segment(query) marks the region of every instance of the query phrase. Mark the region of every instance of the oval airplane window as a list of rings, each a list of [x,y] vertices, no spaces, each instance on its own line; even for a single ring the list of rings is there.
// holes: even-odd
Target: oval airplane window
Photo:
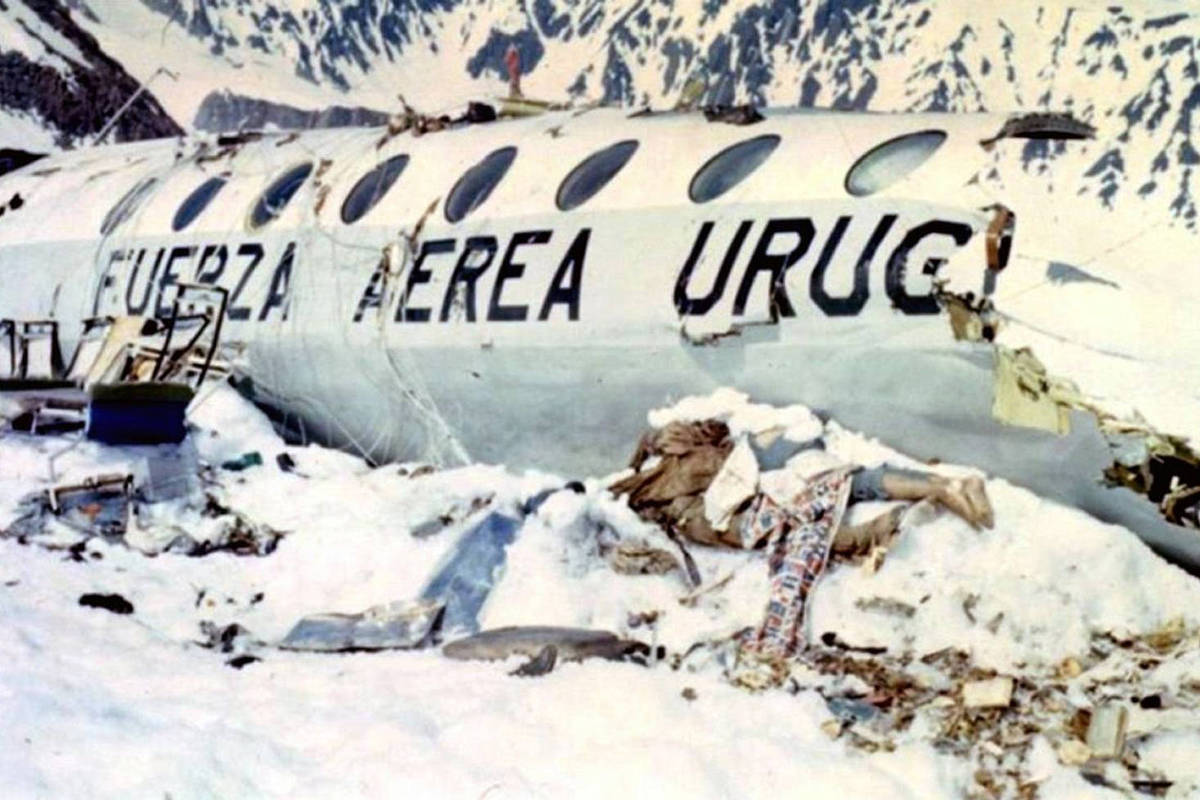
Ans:
[[[939,130],[927,130],[897,137],[874,147],[861,157],[848,172],[845,183],[847,192],[855,196],[867,196],[882,190],[907,176],[932,156],[947,138],[947,134]]]
[[[396,155],[381,163],[361,178],[351,190],[341,208],[341,217],[344,223],[352,224],[368,213],[383,197],[391,188],[407,165],[410,158],[406,155]]]
[[[612,145],[589,156],[569,173],[559,188],[556,198],[557,207],[563,211],[569,211],[581,205],[602,189],[628,162],[638,147],[638,142],[633,140],[625,140]]]
[[[693,202],[701,203],[707,202],[723,194],[745,179],[765,162],[781,141],[779,135],[767,134],[744,141],[726,148],[703,165],[693,178],[689,187],[689,196]]]
[[[447,199],[444,211],[447,220],[452,223],[458,222],[485,202],[492,191],[504,176],[515,159],[517,148],[509,146],[494,151],[472,167],[458,180]]]
[[[101,235],[106,236],[113,232],[119,225],[129,218],[158,182],[156,178],[148,178],[138,183],[125,194],[112,208],[107,214],[102,222],[100,229]]]
[[[190,225],[209,204],[226,184],[226,179],[222,177],[211,177],[202,183],[182,202],[173,219],[172,227],[175,232],[181,231]]]
[[[281,215],[289,202],[301,187],[312,171],[314,165],[310,162],[292,168],[276,179],[260,197],[251,212],[250,225],[252,229],[260,228]]]

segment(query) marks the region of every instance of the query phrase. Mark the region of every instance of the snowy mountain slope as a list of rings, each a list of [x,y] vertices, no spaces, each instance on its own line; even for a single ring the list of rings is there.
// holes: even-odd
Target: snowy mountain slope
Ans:
[[[75,24],[75,17],[55,0],[0,0],[0,145],[37,152],[87,139],[100,132],[123,104],[136,93],[140,85],[101,49],[94,38]],[[115,137],[117,141],[173,135],[183,132],[149,94],[141,95],[115,125]]]
[[[1200,16],[1185,4],[1167,0],[1120,4],[1055,2],[1003,4],[941,0],[827,0],[798,4],[785,0],[749,3],[726,0],[525,0],[509,3],[475,0],[201,0],[186,4],[173,0],[91,0],[97,21],[84,23],[141,78],[165,62],[185,72],[172,112],[189,122],[207,92],[218,88],[310,108],[341,102],[381,109],[396,108],[396,94],[432,112],[504,88],[503,52],[513,43],[521,51],[526,93],[630,104],[670,105],[692,78],[707,82],[707,100],[878,110],[1066,110],[1099,126],[1100,141],[1056,174],[1057,180],[1109,207],[1124,201],[1195,227],[1196,210],[1192,187],[1198,156],[1191,118],[1200,101],[1197,85]],[[1055,154],[1032,142],[1023,154],[1025,168],[1038,175]]]

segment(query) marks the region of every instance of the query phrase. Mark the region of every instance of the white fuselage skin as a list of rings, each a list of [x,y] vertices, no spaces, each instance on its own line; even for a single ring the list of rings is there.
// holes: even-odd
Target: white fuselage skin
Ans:
[[[167,312],[173,282],[219,283],[232,293],[222,343],[245,343],[244,369],[261,397],[307,432],[378,460],[466,458],[584,475],[618,469],[645,423],[646,409],[729,385],[771,404],[803,403],[918,457],[973,465],[1132,528],[1167,555],[1195,570],[1200,564],[1200,545],[1131,492],[1101,488],[1098,477],[1111,458],[1091,419],[1076,413],[1070,437],[1004,425],[991,418],[993,348],[956,340],[931,295],[931,273],[958,251],[978,253],[977,294],[986,268],[981,230],[992,217],[965,185],[978,161],[979,141],[999,130],[1003,117],[778,113],[750,126],[710,123],[694,113],[641,116],[596,108],[419,135],[356,128],[267,137],[230,148],[171,140],[62,154],[0,179],[0,202],[19,192],[24,206],[0,218],[0,317],[60,319],[67,349],[85,316]],[[866,198],[845,190],[845,173],[874,144],[929,128],[949,134],[941,149],[904,179]],[[688,186],[700,165],[731,144],[768,133],[782,138],[765,163],[726,193],[704,204],[689,200]],[[640,143],[630,162],[582,206],[561,212],[554,201],[563,177],[585,157],[620,140]],[[518,148],[513,166],[481,205],[456,224],[444,215],[446,196],[466,169],[505,145]],[[412,159],[395,184],[363,218],[345,225],[340,214],[345,196],[364,173],[398,153]],[[310,161],[315,171],[277,218],[254,230],[249,213],[265,187],[291,167]],[[189,227],[173,232],[172,220],[183,198],[214,174],[229,181]],[[118,199],[146,176],[158,179],[145,201],[106,238],[99,235],[100,222]]]

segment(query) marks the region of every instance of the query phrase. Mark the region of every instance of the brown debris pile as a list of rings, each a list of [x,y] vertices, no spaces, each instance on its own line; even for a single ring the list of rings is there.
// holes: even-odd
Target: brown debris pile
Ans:
[[[721,537],[736,533],[715,531],[705,517],[704,495],[734,446],[727,425],[715,419],[698,423],[673,423],[645,434],[640,441],[630,464],[636,473],[610,486],[613,495],[628,495],[628,505],[644,519],[656,523],[671,536],[679,536],[697,543],[741,547],[740,539],[727,541]],[[653,466],[643,469],[651,457],[659,459]]]
[[[1051,668],[1017,670],[1016,674],[1002,675],[974,664],[968,653],[950,648],[917,658],[851,649],[833,639],[805,650],[793,663],[776,665],[780,684],[793,693],[814,689],[824,697],[833,717],[822,727],[827,734],[865,752],[890,751],[913,739],[931,742],[938,750],[973,762],[974,784],[967,796],[977,798],[1037,798],[1048,752],[1058,764],[1078,769],[1083,780],[1134,796],[1172,796],[1170,789],[1200,788],[1195,775],[1168,775],[1140,765],[1140,753],[1155,736],[1180,731],[1200,734],[1200,630],[1186,630],[1181,622],[1174,622],[1144,636],[1095,635],[1088,655],[1067,659]]]

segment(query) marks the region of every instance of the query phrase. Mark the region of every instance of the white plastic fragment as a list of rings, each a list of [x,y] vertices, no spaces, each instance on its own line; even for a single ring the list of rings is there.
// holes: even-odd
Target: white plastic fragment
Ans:
[[[716,531],[727,531],[736,510],[757,492],[759,472],[757,462],[751,447],[746,439],[742,438],[737,443],[704,493],[705,518]]]
[[[968,708],[983,708],[1004,707],[1008,706],[1011,700],[1013,689],[1013,679],[1009,677],[999,677],[992,679],[968,682],[963,684],[962,689],[963,705]]]
[[[1075,739],[1069,739],[1060,743],[1057,749],[1057,754],[1060,762],[1069,766],[1078,766],[1087,762],[1091,757],[1091,752],[1087,745]]]
[[[1092,714],[1086,737],[1089,749],[1099,758],[1119,758],[1124,748],[1128,719],[1128,712],[1124,704],[1110,703],[1096,708]]]

